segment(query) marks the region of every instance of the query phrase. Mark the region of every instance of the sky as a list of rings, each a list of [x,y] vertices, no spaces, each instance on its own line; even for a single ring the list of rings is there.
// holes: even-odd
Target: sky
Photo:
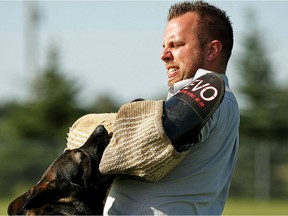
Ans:
[[[47,53],[52,44],[56,45],[59,51],[61,71],[75,81],[75,85],[81,85],[80,99],[83,104],[88,103],[103,95],[109,95],[120,102],[125,103],[137,98],[158,99],[166,95],[167,87],[167,79],[164,64],[160,59],[162,48],[162,42],[168,8],[177,1],[70,1],[66,0],[60,1],[34,1],[39,13],[38,24],[34,34],[27,34],[27,15],[28,1],[0,1],[0,103],[13,99],[22,100],[29,97],[31,81],[47,64]],[[211,0],[210,2],[225,10],[232,20],[235,35],[234,50],[227,72],[232,90],[237,94],[239,83],[241,79],[236,64],[246,34],[255,29],[249,29],[246,18],[247,9],[251,9],[256,16],[257,22],[265,47],[273,65],[277,82],[283,86],[287,81],[288,65],[285,58],[288,48],[287,38],[288,32],[288,1],[221,1]],[[27,54],[27,38],[31,38],[35,46],[34,56]],[[33,64],[38,71],[31,71]],[[32,64],[27,57],[33,58]]]

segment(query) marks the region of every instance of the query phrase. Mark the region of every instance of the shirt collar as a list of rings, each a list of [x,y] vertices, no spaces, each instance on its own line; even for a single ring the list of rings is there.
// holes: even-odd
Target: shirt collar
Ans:
[[[193,80],[193,76],[192,78],[179,81],[180,82],[175,83],[171,86],[168,89],[168,98],[169,98],[175,94],[179,91],[185,86],[190,84]]]
[[[173,84],[173,85],[168,88],[168,94],[167,99],[168,99],[179,92],[181,89],[190,84],[193,80],[198,78],[208,73],[214,73],[214,72],[207,70],[202,69],[198,69],[194,76],[194,77],[188,79],[182,80],[178,82]],[[226,76],[227,75],[221,74],[224,79],[225,84],[228,86],[228,80]]]

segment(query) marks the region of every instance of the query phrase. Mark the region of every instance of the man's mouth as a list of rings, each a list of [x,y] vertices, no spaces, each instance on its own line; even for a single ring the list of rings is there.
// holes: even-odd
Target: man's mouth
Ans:
[[[169,68],[168,71],[168,78],[171,79],[175,76],[177,76],[175,75],[179,72],[179,68],[177,67],[171,67],[173,68]]]

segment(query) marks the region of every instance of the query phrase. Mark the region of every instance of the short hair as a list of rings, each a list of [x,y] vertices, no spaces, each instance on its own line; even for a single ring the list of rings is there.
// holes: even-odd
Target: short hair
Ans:
[[[227,64],[232,52],[234,38],[233,40],[233,31],[232,24],[230,18],[225,11],[215,6],[201,0],[192,2],[186,1],[178,3],[171,6],[169,10],[167,20],[169,21],[180,16],[185,14],[189,12],[193,12],[199,15],[198,37],[202,46],[209,42],[213,40],[218,40],[222,43],[223,57],[225,64]]]

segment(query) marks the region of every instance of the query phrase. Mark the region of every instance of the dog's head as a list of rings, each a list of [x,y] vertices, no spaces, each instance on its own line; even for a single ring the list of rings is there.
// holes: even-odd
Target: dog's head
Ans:
[[[100,125],[94,131],[82,147],[72,150],[67,150],[54,161],[46,171],[36,186],[33,187],[24,194],[13,201],[8,208],[8,215],[14,215],[18,214],[27,215],[38,215],[75,214],[102,214],[103,208],[103,201],[107,191],[113,181],[113,177],[103,176],[100,173],[98,169],[103,152],[110,141],[110,137],[104,127]]]

